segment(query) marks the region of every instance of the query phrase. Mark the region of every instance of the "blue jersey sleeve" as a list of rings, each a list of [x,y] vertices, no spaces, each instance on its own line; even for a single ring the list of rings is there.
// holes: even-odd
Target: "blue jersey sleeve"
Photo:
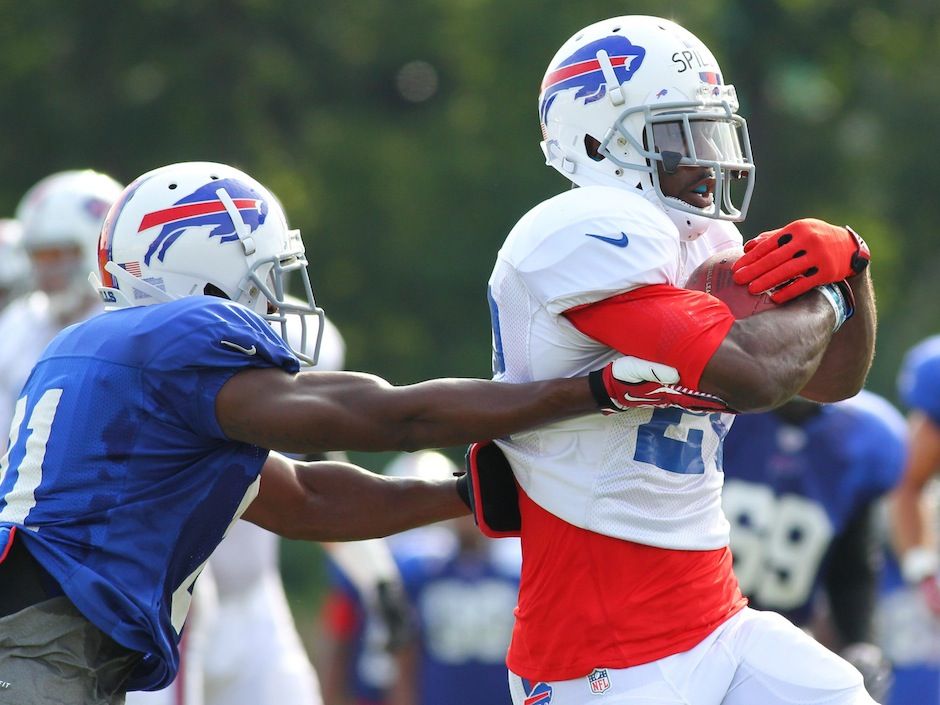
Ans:
[[[215,413],[215,399],[222,386],[236,373],[249,368],[278,367],[292,374],[299,370],[299,361],[265,320],[246,308],[221,299],[203,299],[198,306],[185,307],[175,318],[169,320],[170,329],[167,343],[154,349],[154,356],[145,366],[151,375],[153,396],[156,402],[155,413],[162,415],[165,421],[174,425],[181,424],[199,435],[226,441],[226,436],[218,424]]]
[[[898,380],[899,396],[908,408],[923,412],[935,423],[940,425],[940,336],[933,336],[913,347],[904,358]]]

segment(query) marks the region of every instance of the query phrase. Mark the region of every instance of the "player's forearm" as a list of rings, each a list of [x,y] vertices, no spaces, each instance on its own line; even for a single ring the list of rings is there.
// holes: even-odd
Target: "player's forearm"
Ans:
[[[821,402],[832,402],[854,396],[863,386],[873,360],[877,319],[874,294],[869,270],[847,280],[852,289],[855,299],[855,313],[832,338],[815,374],[801,392],[802,396]]]
[[[811,292],[777,309],[736,321],[723,342],[706,366],[700,381],[700,390],[719,396],[734,409],[743,412],[765,411],[780,405],[798,393],[817,371],[831,337],[835,318],[832,309],[819,293]]]
[[[381,537],[420,526],[465,515],[469,510],[456,492],[455,480],[432,481],[415,478],[395,478],[382,476],[351,464],[322,462],[310,464],[297,463],[297,479],[306,491],[306,499],[292,514],[281,519],[283,525],[278,533],[289,538],[320,541],[351,541]]]
[[[317,429],[308,424],[304,432],[310,440],[327,448],[366,451],[405,450],[461,445],[478,440],[488,440],[563,418],[588,413],[599,413],[597,402],[592,395],[586,377],[519,384],[499,383],[475,379],[439,379],[406,386],[395,387],[382,383],[359,383],[352,378],[342,390],[335,388],[329,393],[333,397],[341,396],[343,402],[334,410],[344,421],[331,424],[329,436],[318,437]]]
[[[934,538],[929,529],[925,504],[920,492],[914,487],[908,484],[903,483],[891,493],[889,500],[889,514],[891,526],[891,536],[895,552],[900,559],[911,549],[918,546],[933,546]]]
[[[434,380],[396,389],[386,397],[390,428],[396,429],[396,436],[390,440],[394,448],[408,450],[459,445],[476,440],[488,440],[564,418],[590,413],[599,413],[597,402],[591,393],[586,377],[519,384],[498,383],[481,380]]]

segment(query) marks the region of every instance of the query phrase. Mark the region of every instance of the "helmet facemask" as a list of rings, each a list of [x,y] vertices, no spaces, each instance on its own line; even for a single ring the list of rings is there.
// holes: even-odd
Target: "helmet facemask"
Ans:
[[[738,221],[744,220],[750,201],[754,185],[753,173],[755,169],[745,119],[735,113],[729,101],[700,103],[678,102],[657,105],[655,113],[650,105],[641,105],[623,111],[601,141],[597,151],[619,167],[649,174],[657,195],[667,206],[683,212],[715,219]],[[715,177],[714,196],[710,206],[698,207],[663,192],[659,165],[665,173],[672,174],[682,167],[709,169]],[[732,188],[734,181],[742,181],[744,190],[739,206],[735,204]],[[634,135],[635,125],[642,121],[642,142]],[[625,147],[628,154],[637,155],[639,159],[622,158]]]

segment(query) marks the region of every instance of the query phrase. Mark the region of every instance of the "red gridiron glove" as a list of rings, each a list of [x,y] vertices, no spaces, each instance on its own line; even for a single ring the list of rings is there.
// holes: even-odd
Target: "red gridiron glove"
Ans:
[[[611,413],[637,407],[659,407],[676,406],[695,411],[717,411],[734,413],[725,402],[715,396],[679,385],[679,375],[673,367],[640,359],[632,356],[626,356],[611,363],[602,369],[590,373],[589,382],[600,407],[606,412]]]
[[[838,282],[863,271],[870,261],[870,252],[864,241],[849,227],[834,226],[821,220],[808,218],[795,221],[780,229],[764,232],[744,245],[745,254],[732,265],[734,281],[740,285],[747,284],[752,295],[771,290],[771,298],[777,303],[784,303],[818,286]]]

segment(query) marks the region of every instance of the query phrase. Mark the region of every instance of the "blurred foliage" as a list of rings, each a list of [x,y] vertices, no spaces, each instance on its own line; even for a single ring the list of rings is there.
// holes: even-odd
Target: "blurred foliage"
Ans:
[[[8,213],[28,186],[52,170],[89,165],[126,180],[156,166],[178,160],[205,159],[236,163],[274,188],[305,235],[318,297],[349,340],[349,366],[382,374],[403,383],[437,375],[488,375],[488,320],[482,292],[495,252],[516,217],[564,184],[540,163],[535,106],[538,84],[548,59],[574,29],[626,10],[621,3],[463,0],[314,2],[136,0],[119,4],[34,0],[29,3],[0,2],[5,21],[0,28],[4,133],[2,203]],[[759,168],[757,193],[745,232],[750,235],[806,214],[857,225],[876,250],[876,277],[882,308],[882,337],[871,387],[891,396],[893,372],[903,348],[938,325],[932,305],[904,306],[904,301],[937,301],[932,269],[940,244],[932,229],[939,208],[927,194],[940,177],[940,163],[926,157],[937,148],[940,87],[936,81],[939,6],[932,2],[765,1],[709,2],[635,2],[628,11],[665,14],[686,24],[712,46],[743,99]]]
[[[894,375],[905,348],[939,327],[940,202],[930,195],[940,184],[940,103],[940,5],[934,0],[722,0],[707,3],[671,1],[443,0],[315,0],[144,0],[68,2],[63,0],[0,1],[0,124],[5,140],[0,155],[0,209],[9,215],[28,186],[54,170],[90,166],[128,181],[150,168],[185,159],[235,163],[271,187],[283,201],[293,224],[303,230],[318,298],[348,340],[348,365],[404,383],[436,376],[489,376],[489,324],[484,292],[495,254],[513,222],[536,202],[566,187],[561,177],[542,165],[536,111],[538,87],[547,62],[564,40],[584,25],[617,14],[648,13],[672,17],[696,33],[712,48],[741,97],[758,165],[757,190],[744,231],[747,237],[807,215],[853,224],[872,244],[881,317],[878,353],[869,387],[894,399]]]
[[[143,171],[173,161],[203,159],[235,163],[271,186],[306,239],[317,296],[348,339],[349,365],[403,383],[440,375],[488,376],[489,354],[484,285],[500,242],[516,219],[537,201],[565,187],[562,179],[541,165],[535,109],[539,81],[550,56],[573,31],[595,20],[625,12],[663,14],[688,26],[712,47],[742,99],[760,172],[746,236],[810,215],[852,224],[868,238],[877,256],[874,270],[881,306],[881,337],[870,387],[893,398],[893,375],[905,347],[937,328],[938,279],[932,273],[940,251],[937,202],[929,195],[940,180],[938,117],[940,8],[933,0],[727,0],[708,3],[664,2],[443,0],[320,2],[249,0],[130,0],[122,3],[0,0],[0,93],[3,97],[0,205],[8,214],[29,185],[53,170],[91,165],[127,182]]]

